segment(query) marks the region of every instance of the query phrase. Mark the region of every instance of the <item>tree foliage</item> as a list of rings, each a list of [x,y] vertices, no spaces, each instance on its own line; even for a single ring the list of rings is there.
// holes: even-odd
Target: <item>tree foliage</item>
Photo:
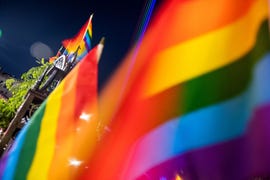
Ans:
[[[15,114],[15,110],[10,107],[8,103],[9,102],[4,101],[6,100],[0,99],[0,128],[4,128],[5,129],[10,121],[14,116]]]
[[[41,61],[39,66],[35,67],[33,67],[26,72],[22,74],[20,79],[19,80],[11,78],[11,79],[6,80],[6,86],[8,90],[12,93],[12,97],[10,98],[6,101],[2,99],[0,99],[0,127],[5,129],[8,125],[8,124],[13,118],[17,110],[23,102],[26,95],[28,91],[35,83],[44,71],[49,65],[49,63],[44,63],[44,61]]]

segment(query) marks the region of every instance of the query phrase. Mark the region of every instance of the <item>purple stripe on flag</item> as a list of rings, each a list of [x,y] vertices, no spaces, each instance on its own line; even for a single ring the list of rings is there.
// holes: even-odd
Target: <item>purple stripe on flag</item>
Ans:
[[[0,179],[3,179],[4,170],[5,170],[8,159],[8,156],[4,156],[1,158],[0,165]]]
[[[147,171],[139,178],[140,180],[147,179],[174,179],[179,174],[184,180],[195,179],[206,180],[210,179],[227,180],[240,180],[260,178],[270,178],[270,111],[270,103],[257,109],[252,119],[247,132],[243,137],[232,140],[225,143],[217,144],[217,145],[193,151],[175,157]]]
[[[85,43],[84,43],[88,53],[91,49],[91,39],[90,35],[88,31],[86,31],[86,33],[83,40],[84,40]]]
[[[14,179],[14,172],[16,169],[18,163],[22,163],[18,161],[18,159],[19,157],[23,146],[25,142],[25,138],[28,130],[33,121],[30,121],[20,132],[17,137],[16,140],[6,155],[5,153],[1,160],[0,171],[1,176],[0,177],[1,180],[8,179]]]

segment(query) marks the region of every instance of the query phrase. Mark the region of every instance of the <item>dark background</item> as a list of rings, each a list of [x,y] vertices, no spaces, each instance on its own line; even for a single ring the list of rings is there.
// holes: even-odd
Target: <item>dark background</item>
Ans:
[[[99,65],[99,82],[101,86],[108,78],[123,58],[136,39],[139,24],[141,22],[147,0],[128,0],[124,1],[110,0],[77,0],[71,1],[67,0],[63,1],[59,0],[0,0],[0,29],[2,32],[0,39],[0,65],[4,71],[18,78],[22,73],[27,71],[30,67],[37,66],[36,59],[32,56],[41,57],[55,55],[61,45],[61,41],[74,36],[88,19],[91,13],[95,13],[92,21],[93,27],[93,45],[96,45],[103,35],[106,39],[104,50]]]

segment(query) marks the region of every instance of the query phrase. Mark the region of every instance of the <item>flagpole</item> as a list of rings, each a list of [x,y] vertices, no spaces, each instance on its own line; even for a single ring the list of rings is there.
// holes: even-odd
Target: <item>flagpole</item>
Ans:
[[[83,38],[86,34],[87,30],[89,26],[92,21],[92,20],[94,13],[92,13],[89,18],[88,23],[86,27],[85,31],[83,35]],[[91,31],[91,33],[92,33],[92,32]],[[91,35],[92,37],[92,34]],[[83,39],[82,38],[82,40],[83,40]]]
[[[99,50],[98,48],[99,53],[98,54],[97,63],[99,63],[100,58],[103,51],[104,46],[105,42],[105,37],[102,37],[98,45]]]

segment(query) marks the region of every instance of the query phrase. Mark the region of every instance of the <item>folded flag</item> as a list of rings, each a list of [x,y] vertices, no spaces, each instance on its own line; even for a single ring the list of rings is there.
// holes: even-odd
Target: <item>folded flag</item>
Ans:
[[[61,46],[56,55],[52,57],[50,57],[48,61],[51,63],[53,63],[59,56],[60,58],[62,48],[64,47],[62,46]]]
[[[104,45],[100,43],[85,56],[65,78],[55,90],[51,93],[47,99],[36,112],[26,126],[22,130],[11,149],[1,161],[0,168],[1,172],[0,175],[1,179],[74,179],[80,171],[77,167],[84,164],[85,159],[88,159],[89,152],[96,143],[97,139],[96,129],[98,124],[97,119],[97,65]]]

